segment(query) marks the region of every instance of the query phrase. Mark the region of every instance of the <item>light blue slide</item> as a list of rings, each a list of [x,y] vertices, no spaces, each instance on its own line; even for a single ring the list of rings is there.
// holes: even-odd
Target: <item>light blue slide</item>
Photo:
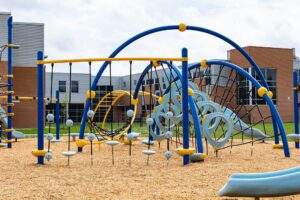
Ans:
[[[234,129],[239,132],[243,132],[246,136],[250,137],[254,136],[253,137],[258,139],[262,139],[268,136],[262,132],[262,131],[256,128],[252,128],[252,130],[249,125],[248,125],[244,122],[232,111],[228,108],[224,107],[223,108],[222,110],[225,115],[229,116],[233,119],[234,123]]]
[[[218,193],[219,196],[237,197],[275,197],[293,195],[300,193],[300,168],[294,168],[272,172],[264,173],[242,174],[233,174],[223,188],[220,189]]]
[[[4,109],[0,107],[0,122],[2,126],[2,129],[6,129],[7,127],[7,117],[5,116],[5,112],[6,113]],[[25,138],[25,134],[21,132],[15,130],[13,131],[12,132],[12,137],[15,138],[19,139],[21,138]]]

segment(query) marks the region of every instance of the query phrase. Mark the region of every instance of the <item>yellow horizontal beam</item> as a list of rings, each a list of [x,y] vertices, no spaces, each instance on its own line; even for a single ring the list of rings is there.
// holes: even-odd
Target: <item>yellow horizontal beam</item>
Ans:
[[[12,99],[15,100],[38,100],[38,98],[36,97],[32,97],[18,96],[13,96]],[[7,99],[7,96],[0,96],[0,99]],[[52,98],[52,101],[57,101],[57,99],[56,98]],[[44,98],[44,100],[50,100],[50,98]]]
[[[118,58],[86,58],[74,59],[70,59],[52,60],[36,61],[36,64],[45,64],[64,63],[68,63],[85,62],[92,62],[111,61],[188,61],[188,59],[187,57],[181,58],[183,57],[178,58],[172,57],[122,57]]]

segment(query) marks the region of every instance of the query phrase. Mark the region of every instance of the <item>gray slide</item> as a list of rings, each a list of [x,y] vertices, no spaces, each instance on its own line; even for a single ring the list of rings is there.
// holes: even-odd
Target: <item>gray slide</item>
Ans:
[[[1,106],[0,109],[0,122],[2,126],[2,129],[6,129],[7,127],[7,117],[5,115],[6,112],[5,111]],[[15,138],[19,139],[24,138],[25,138],[25,134],[21,132],[14,130],[12,133],[12,137]]]
[[[223,109],[222,110],[225,115],[229,116],[233,119],[234,123],[234,129],[239,132],[243,132],[246,136],[251,137],[253,136],[253,138],[262,139],[268,136],[262,132],[262,131],[256,128],[252,128],[240,119],[234,112],[227,108],[223,107]]]

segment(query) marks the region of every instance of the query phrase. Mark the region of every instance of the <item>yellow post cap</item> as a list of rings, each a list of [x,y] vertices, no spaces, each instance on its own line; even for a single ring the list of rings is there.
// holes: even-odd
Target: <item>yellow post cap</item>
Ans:
[[[272,91],[268,91],[267,94],[271,100],[273,98],[273,94]]]
[[[164,95],[163,97],[159,97],[158,102],[160,105],[162,104],[164,100]]]
[[[76,139],[76,143],[77,147],[83,147],[88,144],[88,142],[82,139],[78,139],[77,141]]]
[[[88,98],[94,99],[96,95],[96,93],[97,92],[93,91],[88,90],[86,93],[86,98],[87,98],[90,99]]]
[[[137,105],[138,103],[138,99],[133,99],[132,97],[131,102],[132,105]]]
[[[184,32],[186,29],[187,28],[185,24],[184,23],[180,23],[179,26],[179,30],[180,32]]]
[[[188,88],[188,95],[190,96],[194,96],[194,90],[192,88]]]
[[[45,155],[47,152],[47,150],[39,150],[35,149],[37,150],[32,150],[32,152],[31,152],[33,156],[37,156],[35,157],[41,156],[45,156]]]
[[[203,68],[207,68],[208,67],[207,63],[207,59],[206,61],[205,59],[201,61],[201,65]]]
[[[265,87],[264,87],[260,87],[257,92],[260,97],[263,97],[265,93],[266,95],[268,91]]]
[[[282,144],[274,144],[273,147],[275,149],[282,149],[283,148]]]
[[[162,65],[160,64],[159,64],[157,60],[153,60],[152,63],[152,64],[154,67],[158,67]]]
[[[201,153],[200,155],[200,159],[203,160],[206,158],[206,154],[205,153]]]

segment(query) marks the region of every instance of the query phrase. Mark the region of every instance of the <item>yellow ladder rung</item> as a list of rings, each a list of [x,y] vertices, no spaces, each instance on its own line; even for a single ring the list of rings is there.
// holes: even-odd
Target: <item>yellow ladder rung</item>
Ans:
[[[4,129],[3,131],[7,133],[12,132],[15,130],[13,129]]]
[[[10,117],[12,117],[16,115],[13,113],[6,113],[5,116]]]
[[[7,74],[9,75],[4,75],[4,77],[11,78],[15,77],[14,76],[13,74]]]
[[[16,92],[12,91],[5,91],[6,94],[14,94]]]

